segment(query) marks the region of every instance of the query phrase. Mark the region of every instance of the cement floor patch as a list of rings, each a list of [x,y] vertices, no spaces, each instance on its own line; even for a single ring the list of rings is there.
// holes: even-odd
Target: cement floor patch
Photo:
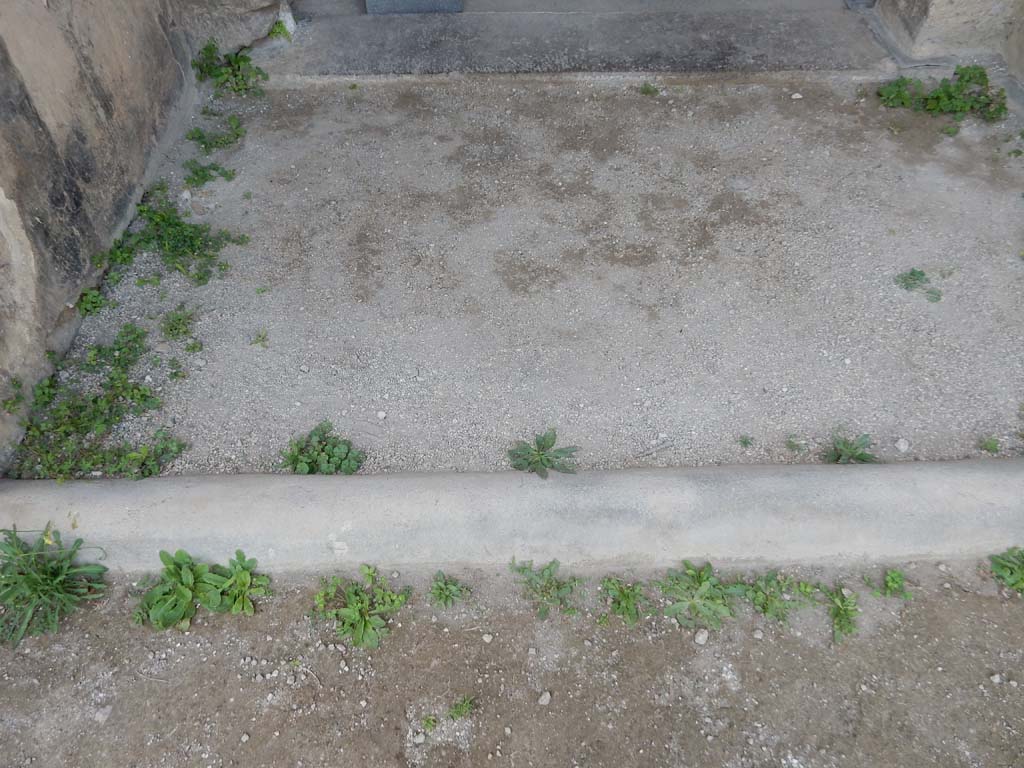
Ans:
[[[144,435],[163,424],[192,445],[171,472],[258,472],[274,470],[288,438],[326,418],[370,453],[365,472],[503,469],[510,441],[557,425],[563,443],[579,445],[581,468],[814,461],[835,430],[871,434],[882,459],[943,459],[979,455],[978,439],[996,435],[1004,454],[1019,451],[1024,378],[1024,265],[1020,232],[1024,161],[1007,153],[1018,145],[1019,120],[989,126],[968,120],[954,139],[941,134],[939,119],[882,107],[873,93],[879,75],[652,76],[658,95],[640,95],[641,76],[497,76],[347,80],[269,90],[266,100],[210,103],[221,111],[240,114],[248,131],[242,144],[210,158],[239,172],[234,181],[210,183],[184,203],[195,219],[250,235],[250,244],[227,251],[230,273],[198,289],[172,274],[157,285],[136,285],[159,269],[158,260],[141,258],[110,296],[117,303],[85,321],[73,355],[132,321],[154,330],[155,355],[142,364],[166,404],[162,410],[127,422],[123,436]],[[181,302],[196,309],[200,354],[158,338],[158,318]],[[192,144],[182,141],[160,169],[177,195]],[[913,268],[925,271],[941,301],[896,286],[895,276]],[[169,359],[180,359],[188,379],[169,380]],[[196,125],[216,126],[197,107]],[[267,347],[250,342],[265,330]]]

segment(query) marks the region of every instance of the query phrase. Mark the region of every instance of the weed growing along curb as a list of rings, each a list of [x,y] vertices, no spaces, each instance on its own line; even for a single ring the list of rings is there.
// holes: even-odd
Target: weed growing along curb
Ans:
[[[899,274],[894,278],[894,282],[900,287],[911,292],[918,291],[922,293],[928,301],[933,303],[941,301],[942,295],[941,289],[934,287],[929,287],[930,279],[925,272],[916,268],[913,268],[905,272]]]
[[[446,715],[448,719],[455,721],[469,716],[476,710],[476,697],[462,696],[450,707]]]
[[[103,576],[108,569],[100,564],[76,564],[75,560],[83,546],[83,539],[76,539],[69,548],[64,548],[59,532],[47,525],[31,546],[19,536],[16,528],[0,530],[3,539],[0,543],[0,604],[3,608],[0,618],[0,639],[15,649],[24,636],[56,632],[62,619],[74,611],[83,601],[97,599],[105,592]]]
[[[471,589],[454,578],[446,575],[443,571],[437,571],[433,578],[429,591],[429,598],[432,605],[448,608],[452,607],[455,603],[466,599],[471,594]]]
[[[573,446],[554,449],[557,437],[555,428],[551,428],[542,435],[535,435],[533,446],[525,441],[517,441],[507,453],[513,469],[535,473],[544,479],[548,478],[548,469],[563,473],[576,473],[571,463],[573,456],[580,448]]]
[[[250,346],[259,346],[265,350],[268,346],[269,342],[267,329],[263,328],[257,332],[249,342]]]
[[[259,67],[252,64],[249,48],[241,48],[238,52],[221,54],[217,42],[213,39],[209,39],[196,58],[191,63],[198,82],[213,81],[216,96],[221,96],[226,92],[242,95],[262,96],[263,92],[258,82],[269,80],[267,73]]]
[[[659,88],[652,83],[644,81],[639,88],[639,94],[646,96],[657,96],[660,92]]]
[[[183,631],[188,629],[199,605],[213,612],[252,615],[255,609],[251,598],[269,596],[269,576],[255,573],[256,559],[247,559],[242,551],[238,550],[234,559],[230,560],[227,567],[197,563],[186,551],[178,550],[173,556],[164,550],[158,554],[164,566],[159,582],[145,593],[133,615],[133,620],[140,625],[147,623],[160,630],[175,628]]]
[[[350,475],[357,472],[365,459],[365,454],[353,447],[351,441],[339,437],[333,434],[333,425],[328,421],[324,421],[319,424],[306,436],[290,441],[288,448],[282,452],[283,461],[282,466],[290,469],[297,474],[335,474],[339,473]]]
[[[80,314],[84,317],[94,314],[110,304],[98,289],[90,288],[82,292],[76,305]]]
[[[979,439],[977,447],[981,450],[992,455],[997,455],[1000,450],[1000,442],[995,436],[990,436]]]
[[[11,476],[17,478],[68,479],[97,473],[108,476],[138,478],[152,476],[184,449],[185,444],[173,438],[164,430],[158,430],[149,443],[133,446],[126,443],[106,445],[105,440],[129,412],[139,414],[159,407],[160,401],[150,387],[141,385],[129,379],[129,371],[147,350],[145,343],[146,331],[127,323],[119,332],[112,346],[97,345],[89,349],[83,359],[70,362],[86,372],[103,374],[96,392],[84,392],[73,384],[60,384],[56,374],[42,381],[35,387],[32,409],[25,423],[25,436],[16,450]]]
[[[241,124],[240,118],[235,115],[229,115],[226,120],[227,130],[219,132],[208,132],[198,126],[191,129],[186,133],[185,138],[196,143],[199,148],[204,154],[209,155],[214,151],[232,146],[246,135],[246,130]]]
[[[866,575],[863,582],[872,589],[872,594],[876,597],[898,598],[908,600],[912,598],[912,594],[906,589],[906,583],[905,574],[901,571],[897,569],[887,569],[884,574],[881,586],[877,588]]]
[[[628,583],[616,577],[605,577],[601,582],[601,591],[605,593],[610,614],[620,617],[626,625],[630,627],[635,626],[648,611],[650,606],[650,600],[643,594],[643,585],[639,582]]]
[[[575,589],[583,582],[575,576],[567,579],[558,579],[559,561],[553,560],[535,571],[532,560],[517,564],[514,557],[509,569],[519,576],[523,590],[523,597],[535,605],[538,618],[546,620],[552,608],[559,610],[565,616],[577,614],[577,609],[573,603]]]
[[[205,285],[212,276],[215,267],[223,273],[228,263],[218,260],[219,253],[229,244],[244,244],[248,242],[248,236],[233,234],[224,230],[213,232],[209,224],[196,224],[185,221],[177,207],[169,198],[166,182],[160,182],[147,192],[137,210],[137,218],[143,222],[142,228],[134,232],[128,232],[116,241],[110,250],[94,257],[95,266],[113,269],[111,276],[120,275],[119,268],[129,266],[140,252],[152,252],[158,254],[165,266],[186,276],[196,285]]]
[[[1024,550],[1015,546],[998,555],[991,555],[989,559],[992,572],[995,578],[1005,586],[1019,593],[1024,595]]]
[[[231,181],[237,176],[236,171],[224,167],[216,163],[203,164],[193,158],[184,163],[185,170],[189,172],[184,181],[186,186],[192,188],[199,188],[219,177],[226,181]]]
[[[684,560],[682,570],[669,569],[664,580],[655,583],[670,603],[663,612],[667,617],[675,619],[680,626],[688,628],[704,627],[716,630],[720,628],[723,620],[733,616],[732,599],[742,593],[741,586],[723,584],[715,574],[712,565],[707,563],[699,569],[688,561]]]
[[[826,602],[833,629],[833,641],[838,645],[844,638],[856,633],[856,617],[861,613],[857,603],[857,594],[837,584],[832,590],[820,584],[818,589],[826,598]]]
[[[738,590],[743,598],[747,599],[757,612],[770,619],[784,624],[788,622],[789,615],[792,610],[810,606],[812,594],[816,591],[814,586],[806,582],[797,582],[774,571],[770,571],[747,582],[738,582]]]
[[[839,434],[835,434],[832,439],[832,445],[823,453],[822,458],[825,463],[838,464],[867,463],[876,463],[880,460],[868,450],[873,446],[869,435],[863,434],[851,439]]]
[[[989,122],[1000,120],[1008,115],[1005,89],[992,89],[987,72],[983,66],[956,66],[953,79],[943,78],[937,87],[929,91],[919,79],[901,77],[880,87],[877,91],[883,105],[892,108],[908,108],[918,111],[924,111],[934,115],[952,114],[954,120],[960,121],[970,114],[974,114]]]
[[[373,649],[379,648],[380,640],[389,633],[388,620],[405,605],[411,594],[411,588],[407,587],[398,592],[393,591],[386,580],[380,576],[376,568],[364,564],[360,569],[364,582],[344,580],[338,577],[322,580],[322,588],[314,597],[313,618],[335,622],[335,632],[339,638],[350,638],[354,646]]]

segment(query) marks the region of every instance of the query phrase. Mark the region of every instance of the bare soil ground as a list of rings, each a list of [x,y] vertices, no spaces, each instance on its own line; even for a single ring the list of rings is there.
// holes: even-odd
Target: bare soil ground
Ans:
[[[277,597],[263,601],[252,619],[205,615],[188,633],[158,633],[130,624],[135,598],[123,576],[104,601],[75,615],[57,636],[27,639],[16,652],[0,649],[0,752],[10,768],[274,767],[379,766],[682,766],[848,768],[1017,768],[1024,759],[1024,601],[1000,592],[978,562],[908,565],[912,601],[872,597],[860,581],[863,570],[797,573],[807,579],[841,580],[861,593],[860,633],[834,646],[823,607],[795,612],[786,627],[743,609],[704,645],[664,618],[649,618],[637,629],[595,623],[602,610],[594,580],[588,581],[585,608],[578,616],[536,620],[507,573],[460,573],[475,589],[472,600],[451,610],[433,610],[423,598],[428,575],[401,574],[395,583],[412,584],[417,592],[378,651],[352,649],[307,617],[315,579],[277,584]],[[477,697],[477,711],[454,723],[443,715],[463,695]],[[423,733],[420,721],[431,713],[440,721],[435,731]]]
[[[243,118],[248,134],[240,145],[210,158],[239,172],[234,182],[212,182],[183,202],[197,220],[250,235],[250,244],[225,251],[231,272],[201,288],[168,274],[158,286],[135,284],[160,270],[158,260],[142,258],[111,295],[118,305],[86,319],[75,350],[108,338],[127,320],[157,329],[160,315],[183,301],[197,311],[202,353],[187,354],[180,343],[161,342],[143,365],[165,400],[165,409],[125,425],[128,438],[166,425],[192,446],[171,468],[172,472],[272,471],[288,438],[327,418],[369,452],[366,471],[498,469],[510,441],[557,424],[565,442],[580,445],[583,468],[812,460],[836,428],[872,434],[883,459],[939,459],[978,455],[979,437],[996,435],[1005,454],[1019,452],[1024,374],[1024,263],[1020,225],[1024,160],[1007,153],[1020,145],[1018,119],[991,126],[968,120],[956,138],[940,134],[941,119],[882,107],[873,93],[877,81],[848,74],[659,77],[660,96],[641,96],[637,76],[505,76],[372,79],[270,89],[266,100],[210,103]],[[922,268],[943,297],[937,303],[893,283],[897,273]],[[181,141],[160,169],[177,195],[193,144]],[[181,360],[189,379],[168,381],[172,356]],[[807,451],[788,451],[786,437],[806,441]],[[197,107],[196,124],[217,128]],[[264,329],[268,347],[250,343]]]

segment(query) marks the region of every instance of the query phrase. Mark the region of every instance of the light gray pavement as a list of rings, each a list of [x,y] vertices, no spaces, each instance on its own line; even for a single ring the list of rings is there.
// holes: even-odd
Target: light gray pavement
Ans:
[[[364,562],[424,569],[436,564],[501,567],[513,558],[544,560],[555,557],[576,568],[604,566],[656,568],[687,558],[732,562],[834,564],[854,560],[888,561],[980,557],[1024,540],[1024,461],[1009,460],[872,466],[731,467],[679,470],[638,470],[555,476],[547,481],[520,472],[336,477],[228,476],[160,478],[132,483],[121,481],[0,481],[0,528],[42,529],[48,522],[105,550],[109,567],[131,571],[153,568],[157,550],[184,548],[196,557],[223,560],[240,547],[270,572],[315,570]]]

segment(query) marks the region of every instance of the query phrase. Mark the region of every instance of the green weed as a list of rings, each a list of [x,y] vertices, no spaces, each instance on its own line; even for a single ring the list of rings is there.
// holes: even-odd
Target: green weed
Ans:
[[[809,447],[807,441],[799,438],[795,435],[790,435],[786,437],[785,446],[790,452],[797,453],[802,453],[807,451]]]
[[[433,578],[429,592],[429,598],[432,605],[448,608],[452,607],[456,602],[466,599],[471,592],[470,588],[441,571],[437,571]]]
[[[880,587],[875,587],[867,577],[864,577],[865,584],[872,588],[874,597],[900,598],[906,600],[911,599],[912,595],[906,587],[906,581],[905,574],[901,571],[897,569],[887,569],[884,574],[882,583]]]
[[[263,96],[263,92],[258,83],[268,79],[267,73],[257,66],[253,65],[248,48],[243,48],[236,52],[221,54],[215,40],[210,39],[192,63],[198,82],[212,81],[217,96],[229,92],[239,95]]]
[[[408,587],[395,593],[374,567],[364,565],[359,568],[364,582],[347,581],[338,577],[322,580],[322,588],[314,597],[313,615],[318,618],[335,622],[335,631],[339,638],[350,638],[354,646],[374,649],[379,647],[381,639],[389,633],[388,619],[402,608],[409,598],[411,591]]]
[[[740,591],[736,588],[725,585],[715,576],[712,565],[707,563],[699,569],[688,561],[683,561],[683,570],[669,570],[664,580],[655,582],[669,603],[665,610],[665,615],[676,620],[679,625],[688,628],[704,626],[710,629],[719,629],[723,620],[733,616],[732,600]]]
[[[741,435],[737,441],[741,447],[745,449],[749,449],[754,443],[753,438],[748,435]]]
[[[216,163],[203,164],[194,159],[189,159],[184,164],[184,168],[189,172],[184,181],[185,185],[191,188],[199,188],[219,177],[227,181],[233,180],[236,176],[236,171],[228,169]]]
[[[155,287],[160,285],[162,278],[160,274],[155,274],[147,278],[138,278],[136,281],[136,285],[140,287],[151,286]]]
[[[992,455],[998,454],[1000,450],[1000,442],[995,436],[989,436],[979,439],[977,446],[980,450],[984,451]]]
[[[857,603],[857,594],[838,585],[831,589],[819,584],[819,589],[826,598],[826,602],[833,629],[833,641],[839,643],[846,637],[856,633],[856,617],[861,613]]]
[[[194,311],[186,309],[184,303],[180,303],[176,309],[165,314],[161,323],[161,331],[164,338],[168,340],[182,340],[192,334],[195,317]]]
[[[11,395],[0,402],[0,405],[6,413],[12,415],[19,411],[25,400],[24,395],[22,391],[23,387],[22,381],[16,377],[12,377],[9,382],[11,390]]]
[[[649,82],[643,82],[639,88],[639,94],[646,96],[657,96],[660,92],[657,86]]]
[[[438,724],[437,716],[430,714],[421,719],[421,727],[424,732],[428,734],[435,730]]]
[[[187,378],[187,374],[184,370],[180,361],[176,358],[172,358],[168,361],[169,373],[169,378],[172,380],[182,380]]]
[[[194,354],[199,352],[203,350],[204,346],[202,342],[198,339],[194,339],[187,343],[184,349],[186,353]]]
[[[268,37],[273,38],[280,38],[292,42],[292,35],[285,24],[283,20],[279,19],[274,22],[268,33]]]
[[[883,105],[891,108],[902,107],[937,115],[952,115],[955,120],[961,120],[969,114],[974,114],[986,121],[993,121],[1005,118],[1008,114],[1005,89],[992,89],[986,69],[980,66],[956,66],[953,79],[944,78],[933,90],[927,90],[920,80],[901,77],[880,87],[878,93]]]
[[[472,714],[476,707],[476,701],[474,697],[466,696],[461,696],[449,709],[447,713],[448,720],[456,721]]]
[[[601,590],[605,593],[609,610],[612,615],[619,616],[627,626],[634,627],[648,611],[650,604],[649,599],[644,595],[642,584],[637,582],[629,583],[616,577],[605,577],[601,582]]]
[[[930,281],[925,272],[916,268],[913,268],[905,272],[898,274],[894,279],[897,285],[907,291],[912,291],[921,289],[929,283]]]
[[[270,288],[266,286],[260,286],[255,289],[256,295],[262,295],[270,291]]]
[[[794,599],[794,594],[807,598],[813,591],[813,587],[803,582],[799,583],[774,571],[757,577],[751,582],[738,584],[738,588],[743,597],[750,601],[755,610],[770,619],[786,623],[792,610],[807,605],[807,600]]]
[[[81,316],[88,316],[94,314],[110,304],[108,300],[104,298],[102,294],[98,289],[90,288],[82,292],[76,305]]]
[[[960,128],[958,124],[954,123],[943,127],[941,130],[942,133],[948,136],[955,136],[959,134]]]
[[[924,291],[924,295],[929,302],[935,303],[941,301],[943,295],[941,289],[934,287],[930,287]]]
[[[341,438],[333,434],[333,425],[328,421],[324,421],[319,424],[306,436],[290,441],[288,448],[282,452],[283,465],[297,474],[334,474],[339,473],[350,475],[358,471],[365,458],[365,454],[354,448],[349,440]]]
[[[262,348],[267,349],[269,342],[268,332],[264,327],[256,333],[250,341],[250,346],[258,345]]]
[[[214,151],[232,146],[246,135],[246,130],[242,125],[239,117],[235,115],[229,115],[226,121],[226,130],[217,132],[208,132],[198,126],[191,129],[186,133],[186,139],[195,142],[204,154],[209,155]]]
[[[571,463],[574,459],[573,454],[578,451],[578,447],[572,446],[554,449],[557,437],[555,429],[551,428],[542,435],[535,435],[534,441],[532,445],[524,441],[517,441],[508,452],[508,456],[513,468],[518,470],[537,473],[541,478],[548,478],[548,469],[564,473],[575,473],[575,469]]]
[[[1001,554],[989,556],[992,571],[995,578],[1008,588],[1024,595],[1024,551],[1019,547],[1013,546]]]
[[[575,589],[582,581],[577,578],[562,579],[558,577],[559,561],[553,560],[535,571],[532,561],[517,563],[514,558],[509,568],[520,577],[520,583],[523,588],[523,597],[534,604],[539,619],[546,619],[552,609],[556,609],[565,615],[573,615],[578,611],[573,602]]]
[[[77,539],[65,549],[59,533],[48,525],[31,545],[22,539],[15,528],[0,530],[0,598],[0,639],[15,648],[26,634],[30,636],[56,632],[61,621],[85,601],[99,598],[105,591],[103,576],[107,569],[99,564],[79,564],[75,562],[83,544],[82,539]]]
[[[880,460],[868,450],[873,446],[869,435],[862,434],[853,439],[837,434],[832,437],[832,445],[823,453],[822,458],[825,463],[840,464],[865,463],[876,463]]]

